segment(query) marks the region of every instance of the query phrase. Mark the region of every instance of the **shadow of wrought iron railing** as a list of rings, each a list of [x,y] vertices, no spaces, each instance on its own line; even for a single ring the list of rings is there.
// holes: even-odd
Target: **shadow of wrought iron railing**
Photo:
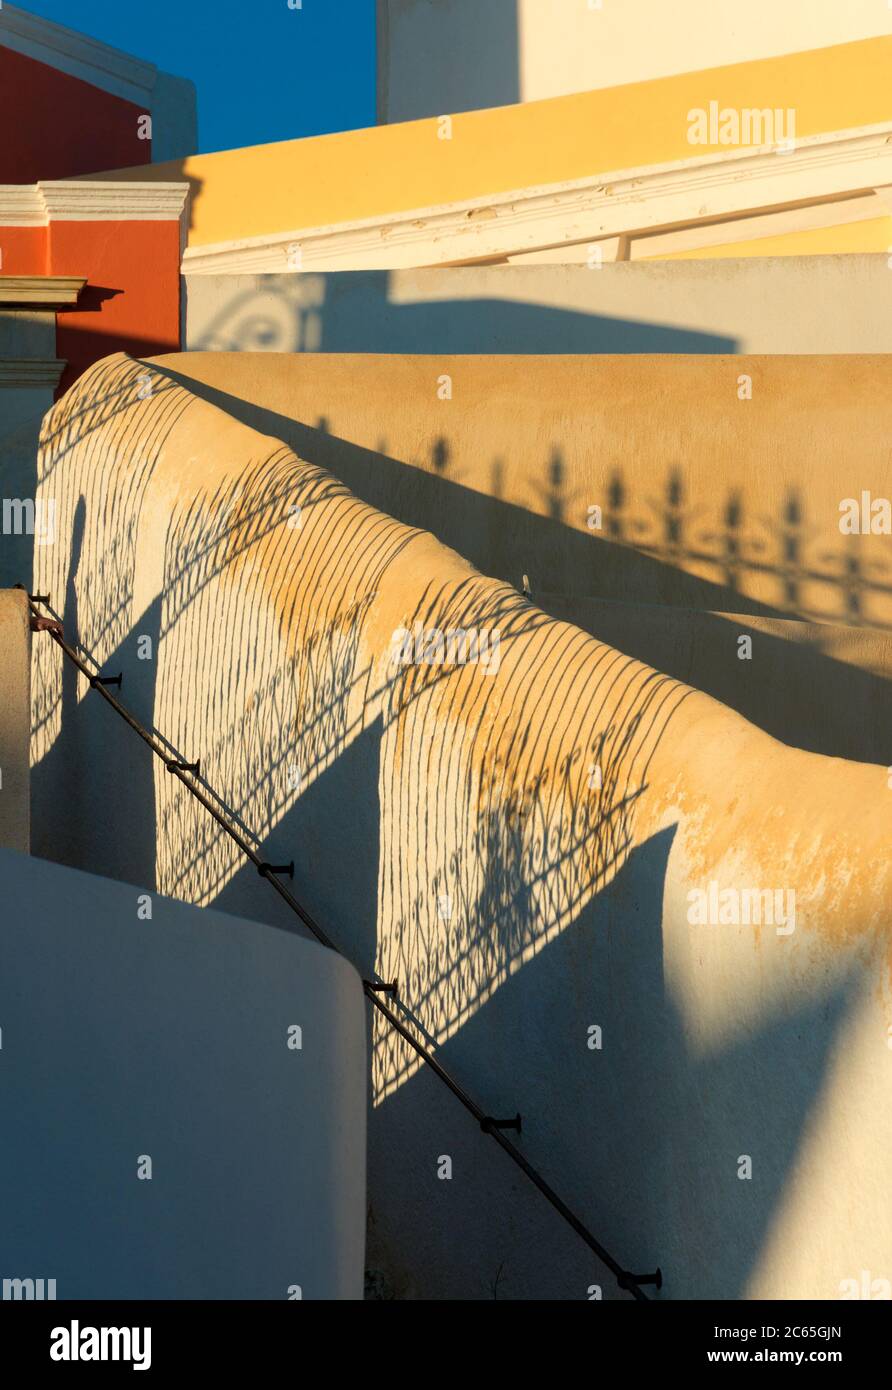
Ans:
[[[522,1115],[500,1119],[488,1114],[382,999],[381,995],[398,996],[398,983],[374,979],[363,979],[364,994],[385,1020],[432,1071],[480,1126],[481,1131],[492,1138],[616,1279],[618,1287],[639,1301],[649,1301],[642,1286],[662,1287],[662,1269],[647,1274],[634,1274],[623,1268],[505,1133],[506,1129],[521,1133]],[[43,618],[39,605],[44,605],[58,625],[45,628],[52,640],[106,702],[199,803],[230,838],[310,932],[325,947],[349,959],[281,881],[285,877],[294,878],[294,864],[275,865],[263,860],[235,825],[219,809],[195,779],[200,771],[200,760],[190,763],[170,756],[170,748],[136,719],[110,690],[111,684],[121,688],[123,676],[105,676],[91,669],[72,646],[63,639],[60,617],[50,607],[50,595],[28,595],[29,610],[35,619]]]

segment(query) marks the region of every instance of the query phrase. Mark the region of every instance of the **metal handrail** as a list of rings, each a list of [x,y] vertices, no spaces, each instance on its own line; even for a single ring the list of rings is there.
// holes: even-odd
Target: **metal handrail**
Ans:
[[[482,1131],[491,1136],[565,1221],[613,1274],[619,1287],[639,1301],[650,1301],[641,1285],[663,1286],[660,1268],[651,1274],[633,1274],[623,1268],[503,1131],[508,1128],[521,1131],[521,1116],[502,1120],[489,1115],[381,999],[380,994],[397,992],[397,984],[363,979],[364,994],[384,1018],[428,1066],[479,1124]],[[109,684],[122,685],[122,675],[107,677],[90,670],[72,646],[65,641],[60,626],[45,629],[64,653],[103,698],[215,820],[306,927],[323,946],[349,959],[280,880],[285,874],[293,878],[294,864],[274,865],[264,861],[194,780],[200,762],[190,764],[171,757],[158,738],[142,725],[109,690]],[[27,595],[30,612],[41,619],[38,602],[49,606],[50,595]]]

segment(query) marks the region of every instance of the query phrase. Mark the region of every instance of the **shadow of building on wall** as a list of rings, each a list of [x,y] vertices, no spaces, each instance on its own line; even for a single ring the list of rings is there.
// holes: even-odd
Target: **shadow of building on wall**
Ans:
[[[188,350],[419,354],[675,353],[729,354],[739,350],[734,338],[705,331],[500,298],[433,300],[413,305],[393,301],[390,271],[350,271],[333,273],[270,274],[232,278],[238,288],[227,295],[227,276],[184,276]],[[221,309],[205,308],[205,286],[223,301]]]

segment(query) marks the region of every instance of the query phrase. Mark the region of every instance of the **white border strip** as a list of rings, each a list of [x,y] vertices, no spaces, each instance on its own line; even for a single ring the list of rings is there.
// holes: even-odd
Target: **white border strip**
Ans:
[[[0,9],[0,45],[47,64],[139,105],[144,104],[146,96],[154,89],[159,71],[156,66],[68,28],[7,4],[4,0]]]

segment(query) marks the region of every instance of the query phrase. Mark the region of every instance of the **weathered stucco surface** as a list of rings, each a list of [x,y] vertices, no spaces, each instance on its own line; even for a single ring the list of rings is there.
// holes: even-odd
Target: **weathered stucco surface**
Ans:
[[[26,596],[22,591],[0,590],[0,651],[3,657],[0,681],[0,846],[28,852],[30,838],[30,782],[29,759],[30,725],[30,637]]]
[[[286,1299],[297,1284],[304,1300],[362,1299],[366,1213],[365,1141],[367,1074],[364,996],[357,973],[331,952],[258,923],[198,909],[104,879],[0,848],[3,918],[0,934],[0,1015],[3,1031],[0,1107],[6,1119],[0,1155],[0,1185],[15,1196],[4,1213],[3,1268],[9,1271],[53,1271],[57,1300]]]
[[[778,256],[757,241],[758,257],[731,257],[606,263],[594,272],[587,264],[456,266],[415,270],[264,274],[186,274],[183,278],[186,326],[184,346],[191,352],[293,352],[417,354],[584,354],[607,353],[786,354],[887,353],[892,350],[892,291],[888,253]]]
[[[887,355],[833,356],[504,356],[193,353],[154,358],[160,366],[221,394],[214,402],[241,410],[244,417],[342,475],[370,500],[404,520],[433,530],[489,571],[518,585],[524,572],[538,591],[872,624],[891,622],[889,535],[843,536],[839,529],[841,501],[867,490],[874,497],[892,498],[892,396]],[[592,506],[603,509],[600,531],[588,525]]]
[[[891,764],[892,688],[887,679],[892,621],[892,534],[841,534],[840,503],[846,498],[892,499],[892,395],[887,356],[772,357],[343,355],[245,353],[184,353],[156,360],[161,369],[235,416],[335,474],[364,500],[410,525],[427,528],[481,569],[520,587],[526,574],[536,602],[619,649],[710,692],[783,740],[814,751]],[[727,661],[737,637],[691,609],[758,619],[768,640],[755,644],[752,661]],[[671,606],[679,615],[639,612],[633,623],[610,602]],[[739,399],[741,377],[751,381],[752,399]],[[776,627],[795,618],[793,639]],[[692,652],[690,672],[678,661],[683,650]]]
[[[887,1155],[892,1147],[890,941],[892,803],[885,766],[849,763],[784,746],[718,702],[537,609],[512,584],[485,578],[453,549],[363,502],[329,472],[218,410],[158,369],[118,356],[95,366],[46,418],[38,488],[55,496],[59,543],[38,553],[36,581],[102,670],[124,672],[123,698],[190,760],[278,863],[295,857],[295,891],[361,969],[399,980],[401,1005],[494,1114],[524,1113],[523,1148],[630,1268],[664,1267],[667,1297],[838,1297],[843,1280],[892,1273]],[[659,485],[648,475],[658,435],[668,433],[689,497],[715,502],[756,473],[770,517],[809,463],[809,512],[830,532],[840,480],[857,457],[862,485],[882,487],[889,471],[879,361],[846,359],[844,379],[830,359],[809,377],[798,363],[753,362],[758,391],[728,424],[703,382],[724,381],[732,400],[740,362],[639,362],[653,409],[635,414],[631,364],[553,362],[534,371],[562,373],[548,417],[541,375],[528,378],[530,407],[517,397],[517,362],[485,361],[486,380],[453,361],[457,401],[495,401],[496,417],[450,408],[460,489],[486,507],[500,421],[513,414],[512,486],[544,457],[558,420],[568,453],[567,489],[592,501],[620,461],[645,506]],[[370,1147],[371,1259],[398,1293],[435,1297],[543,1296],[580,1299],[608,1279],[433,1080],[375,1026]],[[42,853],[275,924],[292,921],[193,802],[70,676],[50,643],[34,647],[34,780]],[[423,462],[441,365],[389,362],[365,416]],[[421,629],[499,631],[498,660],[454,665],[394,662],[394,632]],[[795,895],[795,912],[766,926],[689,923],[690,894],[715,892],[725,904],[768,889]],[[639,580],[666,572],[665,601],[681,602],[699,561],[649,562]],[[375,366],[341,362],[341,400],[358,412]],[[586,535],[598,558],[578,593],[627,549]],[[776,590],[758,575],[735,590],[757,610]],[[258,357],[243,366],[256,385],[271,359]],[[442,1154],[453,1158],[452,1181],[436,1178]]]
[[[811,751],[856,761],[886,763],[892,761],[892,638],[889,630],[733,613],[720,613],[656,604],[635,604],[542,593],[538,602],[550,615],[574,623],[602,641],[714,697],[783,742]],[[740,645],[743,638],[749,639],[751,655]]]
[[[657,0],[625,0],[621,6],[578,0],[519,0],[428,0],[378,0],[378,121],[404,121],[428,114],[536,100],[699,69],[816,49],[890,31],[890,17],[870,0],[849,0],[845,7],[793,4],[779,7],[768,0],[750,0],[744,12],[730,0],[698,0],[685,6],[684,21]]]

